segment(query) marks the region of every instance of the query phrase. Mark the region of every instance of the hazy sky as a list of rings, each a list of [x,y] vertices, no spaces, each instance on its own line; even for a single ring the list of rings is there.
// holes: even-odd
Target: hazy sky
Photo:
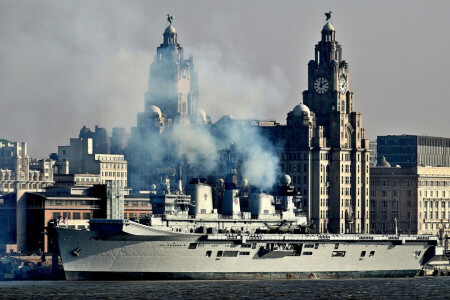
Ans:
[[[215,120],[225,114],[258,119],[274,119],[284,124],[287,112],[302,101],[301,92],[306,89],[308,61],[314,57],[314,47],[320,38],[320,32],[325,22],[324,12],[331,10],[337,39],[343,47],[343,57],[350,65],[350,88],[355,94],[355,106],[363,115],[363,124],[370,139],[380,135],[408,133],[450,137],[449,100],[450,72],[449,1],[196,1],[2,1],[0,5],[0,97],[1,104],[0,138],[28,142],[28,153],[39,158],[57,151],[57,145],[68,144],[70,137],[77,137],[82,125],[106,127],[110,133],[113,126],[129,128],[136,125],[136,113],[143,110],[148,78],[148,69],[167,23],[166,13],[173,14],[179,42],[185,49],[185,56],[193,55],[200,82],[200,106]]]

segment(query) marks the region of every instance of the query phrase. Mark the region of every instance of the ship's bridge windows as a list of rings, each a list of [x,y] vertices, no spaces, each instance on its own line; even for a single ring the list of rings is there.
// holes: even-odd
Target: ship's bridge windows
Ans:
[[[207,251],[206,253],[206,257],[211,257],[212,251]]]
[[[242,251],[244,252],[239,252],[239,255],[248,255],[246,256],[250,255],[250,252],[246,251]]]
[[[335,245],[334,249],[339,249],[339,243],[335,243]]]
[[[244,248],[251,248],[251,244],[242,244],[241,247]]]
[[[332,253],[332,257],[345,257],[346,251],[333,251]]]
[[[370,257],[374,256],[375,252],[376,251],[370,251],[369,257]]]
[[[315,243],[314,249],[318,249],[319,247],[319,243]]]
[[[314,244],[306,244],[305,243],[304,248],[314,248]]]
[[[217,257],[222,257],[223,255],[223,251],[218,251],[217,253]]]
[[[303,255],[311,255],[314,253],[312,252],[303,252]]]
[[[363,257],[365,257],[366,253],[366,251],[362,251],[360,256]]]

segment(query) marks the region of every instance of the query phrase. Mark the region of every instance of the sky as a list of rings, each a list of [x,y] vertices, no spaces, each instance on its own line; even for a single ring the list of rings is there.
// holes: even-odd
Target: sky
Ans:
[[[136,114],[144,110],[144,94],[147,90],[149,66],[162,39],[162,34],[167,24],[167,13],[174,15],[174,26],[178,33],[178,41],[184,48],[186,57],[193,55],[200,86],[199,106],[215,121],[221,116],[230,114],[239,118],[271,119],[285,125],[287,113],[302,100],[302,93],[307,87],[307,62],[314,58],[314,46],[320,39],[320,32],[325,22],[324,12],[332,11],[332,22],[336,30],[336,40],[343,46],[343,57],[350,65],[349,89],[355,93],[355,110],[362,112],[367,137],[373,140],[377,135],[400,134],[422,134],[450,137],[450,97],[448,91],[450,84],[450,41],[448,37],[450,1],[271,1],[267,0],[201,1],[114,1],[14,1],[0,0],[0,138],[28,142],[28,154],[39,159],[57,151],[57,145],[67,145],[71,137],[77,137],[82,126],[86,125],[93,130],[95,125],[106,128],[111,134],[112,127],[124,127],[129,131],[136,123]]]

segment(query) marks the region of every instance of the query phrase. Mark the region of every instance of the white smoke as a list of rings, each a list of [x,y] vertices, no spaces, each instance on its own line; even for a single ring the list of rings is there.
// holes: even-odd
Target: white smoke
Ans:
[[[256,126],[243,126],[234,122],[233,125],[226,128],[226,133],[230,141],[234,143],[236,151],[243,157],[242,173],[243,177],[249,180],[249,184],[266,190],[271,188],[276,183],[276,179],[280,171],[279,168],[279,159],[271,142],[261,134],[260,128]]]
[[[209,174],[217,167],[218,151],[215,139],[207,128],[203,126],[190,126],[178,124],[169,129],[169,133],[165,136],[166,144],[169,149],[160,149],[163,151],[175,151],[175,153],[180,154],[190,163],[198,165],[202,167],[204,174]]]
[[[222,49],[215,45],[210,44],[206,45],[201,45],[189,48],[191,52],[195,54],[194,59],[195,70],[198,73],[200,94],[199,99],[199,106],[205,110],[214,120],[224,115],[232,115],[237,118],[269,119],[274,118],[282,108],[288,106],[288,101],[289,81],[286,75],[278,65],[272,65],[268,73],[255,74],[252,66],[238,55],[231,53],[224,54]]]

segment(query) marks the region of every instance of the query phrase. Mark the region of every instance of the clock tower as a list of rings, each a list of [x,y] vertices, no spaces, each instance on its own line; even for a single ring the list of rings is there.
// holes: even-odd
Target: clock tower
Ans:
[[[336,30],[329,20],[331,12],[327,16],[327,22],[321,32],[321,39],[315,47],[314,59],[308,63],[308,89],[303,92],[303,103],[294,108],[288,115],[287,121],[288,139],[285,148],[285,161],[281,161],[286,170],[294,180],[294,185],[302,196],[302,209],[308,212],[309,219],[320,232],[343,233],[358,233],[369,232],[369,140],[365,138],[365,131],[362,125],[362,114],[354,110],[354,95],[350,88],[349,64],[343,59],[342,46],[335,40]]]

